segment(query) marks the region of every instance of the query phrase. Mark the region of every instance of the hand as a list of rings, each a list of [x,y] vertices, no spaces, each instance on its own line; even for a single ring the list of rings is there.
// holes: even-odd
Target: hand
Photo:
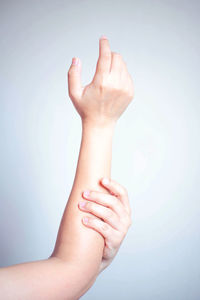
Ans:
[[[101,183],[109,192],[109,194],[104,193],[95,191],[87,191],[83,193],[82,197],[89,201],[81,201],[79,204],[79,209],[85,212],[90,213],[93,217],[88,216],[83,218],[83,223],[84,225],[93,229],[100,233],[105,239],[105,244],[103,253],[102,262],[100,268],[100,272],[106,268],[112,261],[117,253],[122,242],[126,235],[128,230],[132,223],[131,216],[131,210],[129,202],[128,195],[126,189],[113,180],[108,180],[108,183],[106,185],[101,179]]]
[[[81,84],[81,68],[82,66],[80,58],[73,58],[73,61],[79,64],[72,64],[68,72],[68,87],[69,95],[76,109],[80,115],[82,120],[97,125],[103,126],[111,123],[115,123],[120,116],[134,97],[133,81],[129,73],[128,73],[126,65],[122,57],[119,53],[111,52],[108,39],[104,37],[99,40],[99,57],[97,62],[96,71],[92,82],[84,87]]]

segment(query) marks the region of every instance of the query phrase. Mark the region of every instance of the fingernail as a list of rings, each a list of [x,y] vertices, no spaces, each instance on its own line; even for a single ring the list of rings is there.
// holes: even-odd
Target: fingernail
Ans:
[[[107,178],[103,178],[102,183],[105,185],[109,184],[109,179]]]
[[[79,61],[79,59],[75,57],[72,59],[72,64],[75,65],[77,65]]]
[[[88,219],[89,218],[85,217],[82,219],[85,224],[88,224]]]
[[[85,192],[83,193],[85,197],[89,197],[90,193],[89,190],[85,190],[87,191],[83,191]]]
[[[86,202],[85,201],[81,201],[80,203],[79,201],[79,206],[82,208],[84,208],[86,204]]]
[[[101,35],[100,39],[106,39],[108,38],[104,35]]]

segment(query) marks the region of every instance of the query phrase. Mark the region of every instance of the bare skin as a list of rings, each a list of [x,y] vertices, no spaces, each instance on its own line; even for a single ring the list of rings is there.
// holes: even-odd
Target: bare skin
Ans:
[[[88,201],[79,201],[79,209],[86,211],[90,213],[92,217],[83,218],[83,224],[98,232],[103,236],[105,241],[101,265],[100,268],[100,272],[110,265],[110,264],[116,255],[128,231],[128,230],[132,223],[131,214],[131,210],[129,201],[128,197],[128,193],[126,189],[114,180],[104,179],[101,180],[101,184],[109,191],[110,195],[101,192],[93,191],[86,191],[86,194],[83,193],[83,197]]]
[[[109,259],[104,247],[105,241],[103,236],[96,230],[92,230],[87,226],[83,226],[82,217],[91,215],[91,213],[79,209],[78,202],[83,198],[82,194],[84,190],[90,190],[107,194],[106,202],[110,193],[108,189],[100,183],[101,178],[106,177],[110,179],[112,146],[112,139],[116,122],[133,98],[133,83],[121,55],[111,52],[108,40],[102,37],[99,42],[99,57],[95,74],[93,81],[84,88],[81,84],[81,63],[79,59],[79,64],[72,64],[68,73],[68,79],[69,95],[74,105],[82,120],[82,137],[77,167],[73,185],[60,225],[56,243],[53,251],[49,258],[39,261],[23,263],[0,269],[0,298],[5,299],[43,299],[78,299],[91,287],[99,273],[105,266],[105,259]]]

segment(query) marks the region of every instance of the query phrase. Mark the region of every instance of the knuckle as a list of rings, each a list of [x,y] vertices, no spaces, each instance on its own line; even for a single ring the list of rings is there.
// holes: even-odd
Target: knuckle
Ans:
[[[113,213],[110,209],[108,209],[106,215],[106,217],[110,219],[111,218],[113,218],[114,214]]]
[[[104,94],[106,92],[107,88],[106,83],[102,81],[102,82],[99,83],[99,90],[100,94]]]
[[[122,88],[118,85],[116,84],[118,83],[114,83],[112,87],[111,88],[111,93],[114,95],[120,95],[122,92]]]
[[[72,73],[73,71],[71,67],[68,71],[68,78]]]
[[[109,227],[108,226],[105,222],[102,222],[101,227],[101,228],[103,231],[107,231]]]
[[[101,83],[99,85],[99,89],[101,96],[103,94],[105,90],[105,86]]]
[[[99,88],[100,90],[104,90],[105,89],[107,85],[105,79],[104,81],[103,77],[99,83]]]
[[[104,52],[103,57],[106,59],[110,59],[111,57],[111,53],[109,51],[105,51],[107,52]]]
[[[113,52],[113,55],[119,58],[121,58],[121,54],[117,52]]]
[[[121,194],[124,196],[128,196],[128,192],[126,188],[124,187],[122,187]]]
[[[127,216],[125,217],[123,223],[123,227],[125,231],[126,233],[132,224],[132,221],[130,216],[129,215],[125,215]]]
[[[119,206],[119,200],[114,194],[111,201],[111,206],[114,208],[118,206]],[[120,207],[121,209],[121,206]]]

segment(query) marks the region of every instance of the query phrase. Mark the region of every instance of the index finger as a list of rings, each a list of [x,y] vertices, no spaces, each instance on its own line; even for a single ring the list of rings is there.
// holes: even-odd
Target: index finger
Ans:
[[[99,40],[99,57],[97,63],[96,70],[95,74],[94,79],[100,75],[107,74],[110,72],[111,62],[111,51],[108,39],[104,36],[102,36]]]
[[[101,183],[111,194],[116,196],[121,202],[127,210],[129,212],[131,211],[130,206],[128,195],[128,193],[126,189],[116,181],[112,179],[104,178],[102,178],[101,181]]]

